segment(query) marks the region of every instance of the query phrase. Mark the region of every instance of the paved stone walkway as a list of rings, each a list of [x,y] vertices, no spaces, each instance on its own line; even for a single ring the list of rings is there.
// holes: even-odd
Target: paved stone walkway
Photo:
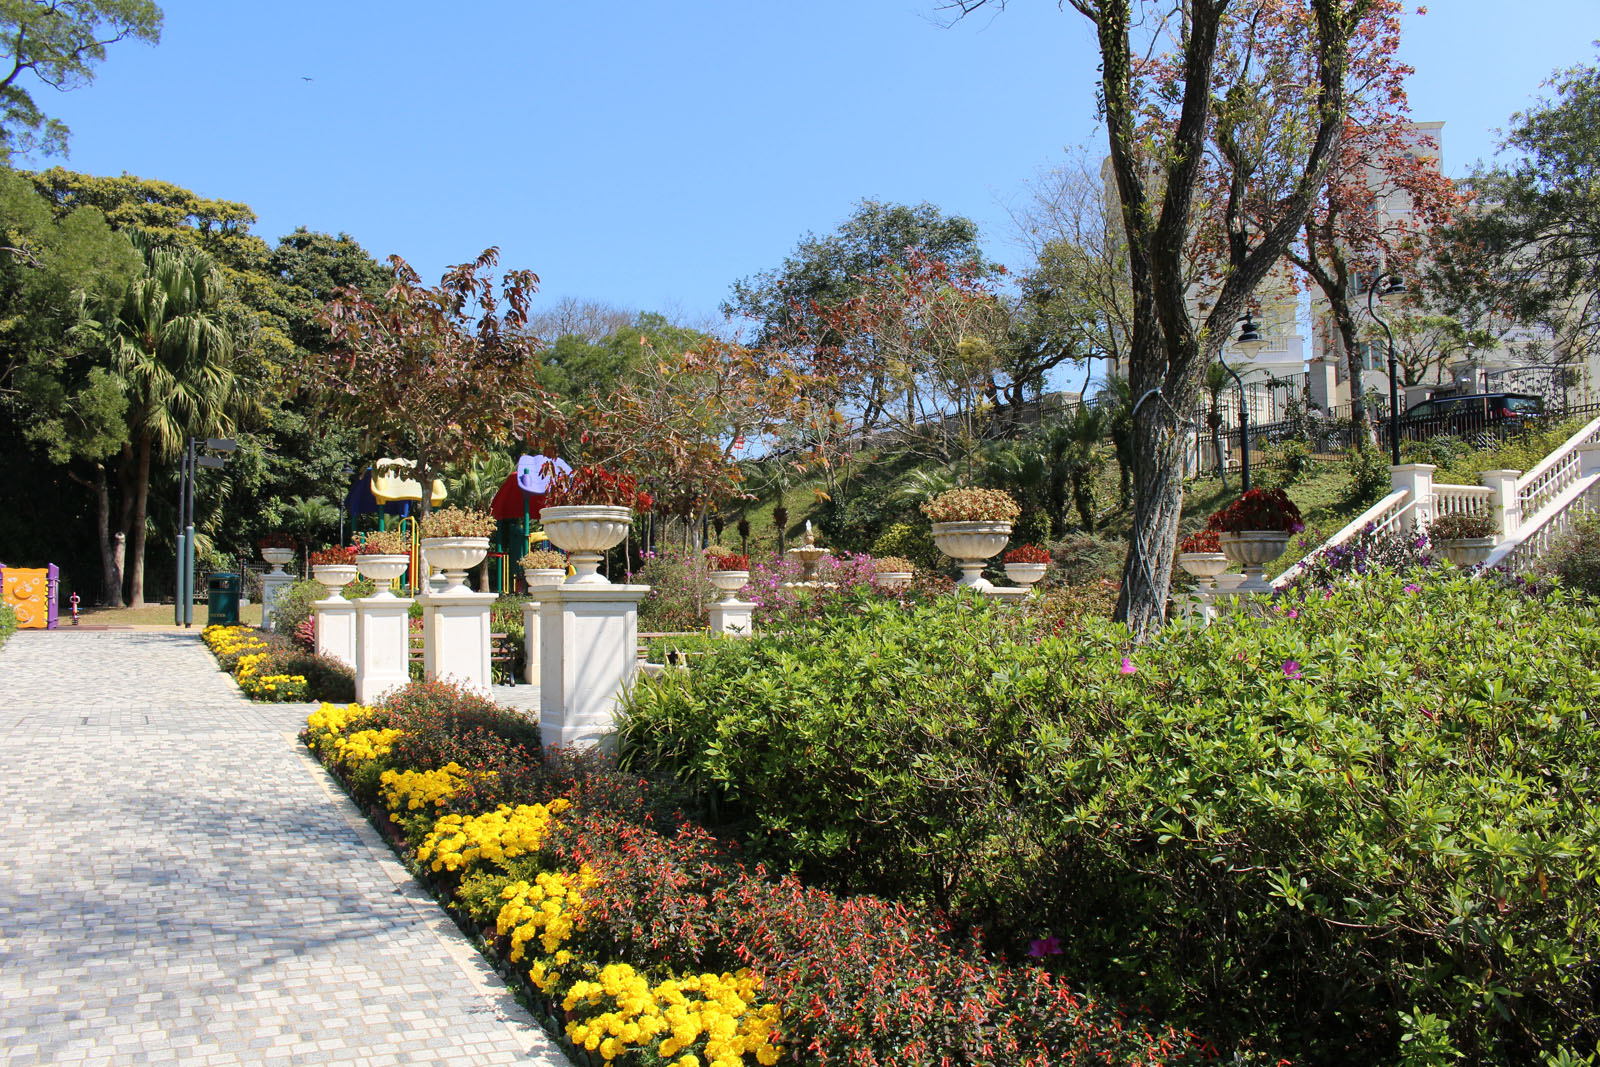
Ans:
[[[159,1064],[250,1065],[524,1064],[569,1067],[567,1060],[508,994],[504,986],[294,738],[307,706],[252,704],[241,697],[194,634],[21,632],[0,654],[0,1064]]]

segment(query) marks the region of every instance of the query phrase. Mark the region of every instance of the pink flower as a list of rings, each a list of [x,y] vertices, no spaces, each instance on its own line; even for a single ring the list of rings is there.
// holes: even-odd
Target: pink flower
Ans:
[[[1031,940],[1028,955],[1034,958],[1042,958],[1047,955],[1053,955],[1062,954],[1063,951],[1057,938],[1053,936]]]
[[[1289,660],[1284,663],[1282,668],[1284,674],[1287,678],[1292,680],[1301,678],[1303,673],[1300,665],[1297,661]]]
[[[1420,585],[1413,583],[1408,583],[1404,588],[1404,592],[1409,594],[1419,592],[1420,590]]]
[[[1120,672],[1124,675],[1131,675],[1135,673],[1137,669],[1135,665],[1128,656],[1122,656]]]

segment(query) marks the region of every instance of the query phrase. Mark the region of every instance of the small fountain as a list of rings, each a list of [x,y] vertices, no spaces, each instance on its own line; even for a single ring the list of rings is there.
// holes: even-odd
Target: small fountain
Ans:
[[[816,545],[811,523],[807,520],[802,544],[788,550],[786,554],[799,562],[804,570],[799,581],[782,583],[784,588],[801,588],[814,589],[820,586],[817,571],[820,560],[831,554],[831,550]]]

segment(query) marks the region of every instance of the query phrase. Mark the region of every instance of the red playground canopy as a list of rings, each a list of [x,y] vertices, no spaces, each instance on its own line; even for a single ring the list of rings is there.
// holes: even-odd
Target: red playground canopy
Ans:
[[[522,519],[526,517],[536,519],[540,510],[544,506],[545,494],[528,494],[519,486],[516,473],[512,472],[506,479],[494,497],[490,509],[493,517],[498,520]]]

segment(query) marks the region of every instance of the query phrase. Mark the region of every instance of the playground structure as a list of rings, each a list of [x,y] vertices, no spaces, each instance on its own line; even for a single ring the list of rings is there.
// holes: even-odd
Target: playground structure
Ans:
[[[51,564],[43,568],[21,568],[0,566],[0,588],[3,592],[3,602],[11,606],[16,614],[18,627],[22,629],[55,629],[58,622],[59,602],[59,571],[57,565]]]

